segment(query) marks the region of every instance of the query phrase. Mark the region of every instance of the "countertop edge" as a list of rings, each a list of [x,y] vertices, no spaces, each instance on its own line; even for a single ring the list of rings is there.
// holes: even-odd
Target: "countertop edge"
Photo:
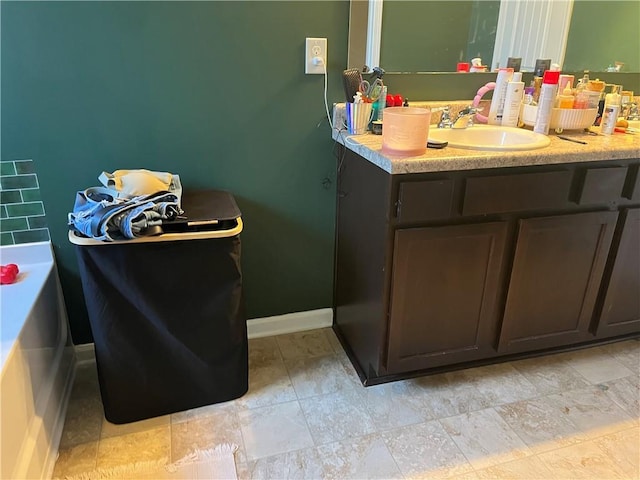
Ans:
[[[332,134],[333,139],[390,174],[398,174],[421,173],[513,167],[575,163],[584,163],[608,160],[623,160],[640,158],[640,134],[593,135],[582,132],[563,132],[563,135],[586,141],[587,145],[578,144],[561,140],[554,134],[550,134],[551,144],[546,147],[534,150],[522,151],[480,151],[449,147],[440,150],[428,148],[424,155],[409,157],[388,156],[382,153],[382,136],[369,133],[361,135],[348,135],[342,130],[333,129]]]

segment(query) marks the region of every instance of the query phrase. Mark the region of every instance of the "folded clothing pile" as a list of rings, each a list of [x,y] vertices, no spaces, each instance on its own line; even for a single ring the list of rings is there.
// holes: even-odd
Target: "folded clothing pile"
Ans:
[[[103,241],[111,241],[129,239],[162,233],[161,225],[165,221],[174,219],[183,213],[181,206],[182,187],[178,175],[165,172],[156,172],[141,169],[137,170],[118,170],[112,173],[104,172],[98,177],[103,186],[92,187],[77,192],[73,211],[68,214],[68,224],[74,230],[84,236]]]

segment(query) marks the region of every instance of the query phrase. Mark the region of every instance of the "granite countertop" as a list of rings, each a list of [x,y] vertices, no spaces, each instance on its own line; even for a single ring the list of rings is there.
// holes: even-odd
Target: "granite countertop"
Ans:
[[[449,147],[442,149],[428,149],[423,155],[410,157],[389,155],[382,153],[382,136],[369,133],[361,135],[348,135],[345,130],[333,129],[332,136],[335,140],[391,174],[400,174],[510,167],[627,159],[640,158],[640,133],[633,134],[616,132],[612,135],[593,135],[580,131],[564,131],[562,135],[584,141],[585,145],[559,139],[555,133],[550,133],[551,144],[543,148],[526,151],[483,151]],[[434,124],[429,128],[437,128]]]

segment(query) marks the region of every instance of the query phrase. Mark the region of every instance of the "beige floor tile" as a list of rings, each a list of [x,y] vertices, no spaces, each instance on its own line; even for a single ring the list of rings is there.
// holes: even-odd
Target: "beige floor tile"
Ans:
[[[623,378],[603,383],[598,386],[601,390],[619,406],[633,418],[640,419],[640,379],[634,375],[632,376]]]
[[[263,480],[286,479],[297,480],[322,479],[324,470],[322,459],[316,448],[313,447],[259,459],[248,464],[243,464],[242,469],[238,471],[238,478],[242,480]]]
[[[556,479],[554,472],[545,465],[545,463],[535,456],[531,456],[510,462],[504,463],[476,471],[473,478],[480,480],[549,480]]]
[[[558,417],[563,417],[573,423],[581,435],[591,438],[614,432],[631,425],[632,418],[613,401],[606,393],[596,386],[589,387],[553,395],[545,396],[545,401],[552,409]]]
[[[170,426],[168,425],[163,427],[125,435],[101,439],[98,445],[97,464],[97,468],[109,468],[136,462],[153,461],[169,461],[170,453]]]
[[[400,381],[363,388],[360,393],[377,429],[382,430],[391,429],[413,424],[425,422],[433,418],[431,411],[428,406],[427,398],[415,389],[413,384],[409,381]]]
[[[283,360],[275,337],[264,337],[258,338],[250,339],[248,343],[249,353],[249,368],[255,368],[263,366],[265,364],[270,364],[278,360]]]
[[[236,473],[238,480],[247,480],[251,479],[251,473],[253,466],[253,462],[240,462],[236,461]]]
[[[445,478],[473,471],[472,467],[458,447],[438,421],[432,421],[387,431],[380,433],[405,478],[411,479],[434,478]]]
[[[53,478],[63,478],[67,476],[77,475],[82,473],[91,471],[95,469],[97,463],[98,441],[94,441],[67,448],[61,448],[59,451],[59,456],[56,462],[53,473]]]
[[[494,409],[491,408],[439,420],[445,429],[475,469],[482,469],[498,464],[519,459],[532,454],[532,452],[513,430],[498,414]]]
[[[126,424],[114,424],[104,419],[103,420],[101,431],[100,438],[105,438],[130,434],[162,427],[166,426],[170,424],[170,415],[163,415],[165,416],[156,417]]]
[[[392,456],[381,437],[377,433],[366,436],[316,447],[323,463],[323,473],[320,478],[324,480],[367,479],[384,479],[388,480],[403,478]]]
[[[95,367],[95,365],[89,365],[78,368],[70,397],[62,435],[60,442],[60,449],[99,440],[100,436],[104,414]]]
[[[250,392],[242,398],[171,414],[169,427],[166,417],[116,426],[104,420],[95,364],[82,365],[78,370],[67,413],[55,476],[73,475],[101,467],[171,456],[171,461],[181,458],[195,448],[208,448],[227,440],[240,446],[235,459],[239,478],[359,479],[364,478],[403,478],[398,466],[407,472],[406,478],[433,478],[433,472],[455,475],[459,479],[534,479],[551,471],[549,478],[640,478],[637,459],[640,441],[640,341],[631,340],[574,352],[385,384],[374,387],[364,387],[330,327],[306,333],[307,339],[283,336],[281,344],[289,357],[285,364],[277,337],[250,339]],[[455,449],[469,456],[476,470],[457,470]],[[359,435],[314,447],[310,429],[316,429],[327,441],[347,435]],[[563,447],[577,435],[585,441],[579,445]],[[596,385],[585,387],[581,369]],[[534,456],[525,456],[546,449],[550,445],[560,447]],[[250,444],[252,457],[248,458],[245,437]],[[483,411],[495,405],[494,416]],[[361,418],[367,412],[373,426]],[[370,427],[384,432],[367,434]],[[431,445],[421,457],[420,447]],[[430,418],[443,419],[434,423]]]
[[[313,446],[313,441],[303,413],[298,402],[294,401],[255,409],[239,410],[238,415],[246,452],[246,456],[249,461],[278,454]]]
[[[618,342],[606,345],[602,348],[606,351],[616,360],[621,363],[627,368],[632,371],[637,375],[640,374],[640,339],[632,339],[626,341]]]
[[[311,397],[299,400],[300,405],[304,414],[315,445],[319,445],[337,441],[352,437],[362,436],[375,431],[374,423],[365,407],[362,397],[353,390],[345,388],[335,393]]]
[[[540,394],[533,384],[528,380],[509,363],[501,363],[503,364],[490,365],[461,371],[462,375],[475,386],[477,390],[487,398],[491,405],[495,405],[514,402],[539,396]]]
[[[563,447],[586,440],[576,425],[563,415],[558,414],[557,409],[544,398],[528,400],[494,407],[497,412],[525,443],[533,451],[538,453]]]
[[[362,383],[354,366],[349,358],[345,352],[336,353],[336,357],[339,363],[343,370],[346,374],[350,385],[354,388],[364,390],[365,388]]]
[[[343,353],[344,349],[335,333],[331,327],[321,330],[324,331],[327,338],[335,353]]]
[[[464,372],[449,372],[443,374],[413,379],[405,381],[411,386],[412,393],[423,397],[427,409],[431,414],[433,418],[443,418],[484,409],[492,406],[490,396],[476,388],[473,382],[469,381]]]
[[[237,461],[241,462],[245,461],[245,452],[236,405],[229,403],[215,410],[206,410],[202,416],[194,416],[185,421],[172,415],[171,434],[171,461],[178,461],[195,450],[200,449],[204,450],[215,446],[221,443],[232,443],[238,445],[238,449],[235,455]]]
[[[593,384],[596,384],[629,376],[634,373],[624,365],[617,360],[603,347],[595,347],[593,348],[563,354],[569,365],[587,380]]]
[[[317,395],[329,394],[337,391],[350,385],[352,382],[338,356],[332,354],[326,356],[307,358],[285,361],[286,366],[294,388],[298,398],[305,398]]]
[[[326,355],[335,353],[333,347],[330,343],[326,333],[322,330],[309,330],[311,331],[298,332],[284,335],[280,335],[275,337],[283,357],[285,361]]]
[[[610,434],[594,439],[594,443],[603,451],[608,458],[612,459],[621,470],[630,478],[636,479],[640,478],[640,426]]]
[[[511,362],[511,365],[517,370],[532,384],[533,384],[541,395],[545,395],[584,387],[589,384],[577,371],[555,356],[539,357],[519,361]]]
[[[170,416],[170,422],[174,424],[186,421],[215,415],[221,412],[227,412],[230,408],[235,409],[237,405],[237,399],[226,402],[217,403],[183,411],[172,413]]]
[[[592,440],[587,442],[543,453],[538,456],[557,478],[574,480],[583,479],[592,480],[596,479],[601,480],[626,479],[628,478],[627,474],[617,465],[616,461],[612,458]]]
[[[251,367],[249,371],[249,387],[248,392],[237,400],[238,404],[248,408],[256,408],[291,401],[297,399],[296,393],[285,365],[281,359],[277,359],[267,363],[263,363],[258,367]]]

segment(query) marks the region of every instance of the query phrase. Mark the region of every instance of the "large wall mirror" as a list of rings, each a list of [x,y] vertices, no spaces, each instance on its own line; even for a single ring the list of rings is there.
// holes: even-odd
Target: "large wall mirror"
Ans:
[[[616,62],[623,62],[622,72],[640,72],[640,50],[638,40],[640,29],[640,2],[624,0],[369,0],[351,0],[351,11],[349,39],[349,67],[381,66],[388,72],[416,73],[429,72],[454,72],[459,61],[469,62],[471,58],[480,57],[491,70],[504,65],[509,56],[522,58],[522,70],[531,71],[536,58],[550,58],[566,71],[605,71]]]

